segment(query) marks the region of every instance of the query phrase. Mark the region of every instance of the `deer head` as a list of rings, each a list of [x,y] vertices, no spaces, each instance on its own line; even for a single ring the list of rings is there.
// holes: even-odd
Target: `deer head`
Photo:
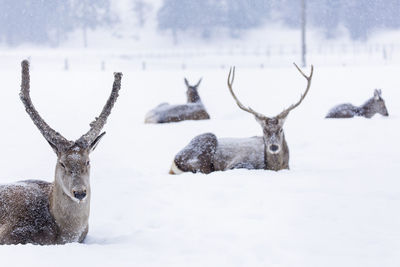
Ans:
[[[374,95],[372,105],[372,109],[376,112],[384,116],[388,116],[389,115],[386,107],[385,102],[382,97],[382,93],[381,89],[375,89],[374,91]]]
[[[196,85],[192,86],[191,86],[186,78],[184,78],[185,85],[187,86],[187,92],[186,90],[187,99],[187,103],[194,103],[199,102],[201,101],[200,97],[198,93],[198,87],[200,84],[202,80],[202,78],[200,78],[200,79]]]
[[[22,81],[20,94],[20,98],[24,105],[27,112],[34,123],[57,155],[57,161],[55,175],[55,183],[62,191],[66,195],[76,202],[84,201],[90,192],[90,185],[89,181],[90,171],[90,165],[89,154],[94,150],[105,133],[100,133],[107,120],[107,118],[110,114],[118,95],[121,84],[122,73],[114,73],[114,81],[111,94],[104,107],[101,113],[90,125],[90,130],[75,141],[68,140],[59,133],[52,129],[42,118],[36,110],[30,98],[30,86],[29,63],[26,59],[21,63],[22,67]]]
[[[313,66],[311,66],[311,72],[309,76],[306,76],[296,64],[294,64],[298,70],[307,81],[307,86],[305,92],[301,96],[300,100],[295,104],[291,105],[289,108],[285,109],[279,114],[273,117],[268,117],[262,114],[255,111],[249,107],[245,107],[238,99],[233,91],[232,86],[234,81],[235,71],[235,67],[231,68],[228,77],[228,87],[231,94],[234,99],[239,107],[241,109],[254,115],[256,120],[262,127],[265,147],[267,154],[273,155],[281,153],[286,146],[283,128],[284,123],[290,111],[294,109],[301,104],[308,92],[310,88],[313,71]]]

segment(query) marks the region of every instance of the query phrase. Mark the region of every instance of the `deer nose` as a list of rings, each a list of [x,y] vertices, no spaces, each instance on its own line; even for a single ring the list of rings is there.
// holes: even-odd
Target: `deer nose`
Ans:
[[[74,197],[80,200],[81,200],[86,197],[86,190],[82,190],[84,191],[73,191]]]
[[[271,150],[269,151],[276,152],[279,148],[279,146],[275,145],[270,145],[269,149]]]

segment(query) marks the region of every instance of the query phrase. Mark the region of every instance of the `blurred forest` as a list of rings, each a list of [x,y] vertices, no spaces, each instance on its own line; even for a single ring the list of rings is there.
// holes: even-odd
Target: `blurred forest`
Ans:
[[[129,6],[125,11],[137,21],[138,27],[132,29],[132,31],[145,27],[151,12],[157,12],[155,17],[158,30],[169,33],[175,36],[181,32],[197,32],[201,38],[209,39],[225,30],[230,38],[239,38],[248,30],[267,25],[271,23],[280,22],[290,27],[300,28],[300,18],[301,0],[163,0],[160,7],[154,9],[154,0],[129,0]],[[112,28],[120,22],[118,13],[112,10],[112,2],[108,0],[0,0],[0,42],[13,46],[24,43],[30,43],[57,46],[68,38],[68,34],[76,30],[81,30],[85,46],[87,46],[87,30],[102,27]],[[366,40],[371,30],[392,29],[400,28],[400,0],[305,0],[307,8],[307,26],[321,29],[326,38],[335,38],[341,28],[347,29],[352,39],[359,40]]]

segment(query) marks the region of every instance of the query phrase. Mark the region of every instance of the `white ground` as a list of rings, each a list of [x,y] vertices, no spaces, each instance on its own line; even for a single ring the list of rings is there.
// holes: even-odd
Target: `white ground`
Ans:
[[[315,63],[314,80],[309,94],[301,106],[292,112],[286,121],[285,132],[290,150],[290,171],[238,170],[214,173],[207,175],[190,173],[177,176],[167,174],[174,155],[196,135],[209,131],[220,137],[241,137],[261,135],[261,129],[252,116],[237,108],[226,87],[227,69],[200,68],[184,70],[140,69],[132,67],[133,61],[120,60],[108,65],[103,73],[98,68],[100,60],[77,58],[68,71],[62,71],[63,53],[41,51],[40,56],[32,57],[31,87],[33,102],[50,125],[68,138],[75,139],[88,130],[88,124],[100,111],[111,90],[113,71],[124,72],[121,94],[105,128],[107,133],[92,156],[92,204],[89,233],[84,244],[70,244],[63,246],[0,246],[1,266],[281,266],[400,266],[400,187],[399,176],[400,84],[398,64],[372,64],[343,66]],[[0,66],[0,111],[1,183],[34,178],[52,181],[56,156],[28,117],[18,97],[21,59],[30,53],[15,51],[3,54]],[[232,59],[227,63],[238,64],[234,88],[242,102],[267,115],[273,116],[298,99],[305,88],[305,81],[291,65],[293,58],[280,62],[280,67],[259,69],[240,67],[241,61]],[[147,125],[143,123],[145,113],[161,102],[179,103],[185,100],[184,75],[191,81],[204,77],[199,93],[213,120],[161,125]],[[334,105],[345,101],[359,105],[372,96],[374,88],[381,88],[390,115],[387,119],[378,115],[372,119],[326,120],[323,115]]]

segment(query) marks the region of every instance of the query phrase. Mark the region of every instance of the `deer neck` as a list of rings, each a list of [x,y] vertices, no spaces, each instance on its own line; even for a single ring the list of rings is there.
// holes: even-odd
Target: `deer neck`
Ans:
[[[371,98],[361,106],[359,108],[359,116],[363,116],[367,118],[370,118],[377,113],[376,109],[374,105],[374,100],[375,99]]]
[[[196,92],[190,92],[187,96],[187,103],[201,103],[201,100],[199,94]]]
[[[289,160],[289,151],[285,138],[283,138],[282,146],[281,150],[277,153],[270,153],[267,148],[266,143],[265,141],[264,144],[264,159],[265,169],[270,170],[278,171],[284,169],[289,169],[289,164],[288,166]]]
[[[50,199],[50,210],[54,218],[59,230],[58,239],[59,243],[80,242],[83,240],[87,233],[88,229],[88,223],[90,208],[90,189],[89,187],[87,197],[83,201],[79,202],[73,199],[64,192],[62,185],[58,182],[56,177]]]

